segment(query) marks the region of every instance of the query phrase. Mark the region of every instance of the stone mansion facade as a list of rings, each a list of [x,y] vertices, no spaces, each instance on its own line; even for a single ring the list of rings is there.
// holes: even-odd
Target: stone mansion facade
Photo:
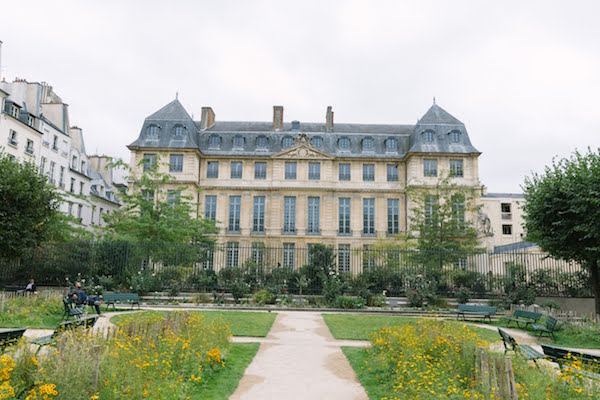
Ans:
[[[159,156],[162,162],[159,168],[175,177],[176,181],[169,190],[169,196],[176,198],[178,185],[186,185],[191,196],[199,202],[198,214],[215,221],[219,231],[218,241],[232,248],[255,246],[259,244],[291,251],[317,243],[330,244],[341,250],[364,248],[383,238],[406,232],[409,225],[409,213],[413,206],[407,195],[407,188],[433,186],[441,176],[448,176],[454,184],[475,189],[478,197],[484,191],[478,173],[478,158],[481,153],[472,145],[465,125],[434,103],[415,125],[387,125],[334,123],[333,112],[329,106],[322,123],[284,122],[282,106],[274,106],[272,122],[240,121],[218,121],[211,107],[203,107],[200,121],[194,121],[177,99],[145,119],[139,137],[127,147],[131,150],[131,167],[139,174],[146,163],[154,163]],[[464,215],[464,207],[462,217],[477,222],[478,215]]]

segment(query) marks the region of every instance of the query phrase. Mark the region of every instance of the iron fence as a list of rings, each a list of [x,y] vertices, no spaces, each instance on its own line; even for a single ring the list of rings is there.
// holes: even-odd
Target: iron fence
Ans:
[[[230,290],[232,286],[241,282],[253,288],[268,287],[281,287],[290,292],[321,293],[324,274],[337,274],[349,292],[367,289],[373,293],[387,291],[388,295],[402,295],[421,282],[433,284],[437,293],[451,295],[461,287],[467,288],[475,295],[486,297],[524,287],[534,290],[537,296],[593,297],[587,271],[577,264],[554,259],[542,253],[521,251],[504,253],[443,251],[434,249],[421,250],[352,248],[346,245],[335,247],[317,246],[300,247],[290,244],[274,247],[266,247],[261,244],[241,245],[237,243],[206,245],[147,243],[135,243],[120,241],[99,241],[43,245],[15,260],[0,260],[0,285],[5,286],[18,286],[26,284],[30,277],[34,277],[38,285],[63,286],[68,280],[83,279],[93,280],[98,285],[111,286],[116,290],[136,290],[141,285],[147,289],[163,290],[174,283],[182,290]]]

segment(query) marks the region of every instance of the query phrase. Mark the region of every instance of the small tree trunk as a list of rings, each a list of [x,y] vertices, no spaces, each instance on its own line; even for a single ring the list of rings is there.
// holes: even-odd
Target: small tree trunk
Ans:
[[[592,288],[595,296],[595,313],[600,315],[600,271],[597,260],[593,260],[589,262],[588,267],[590,271],[590,276]]]

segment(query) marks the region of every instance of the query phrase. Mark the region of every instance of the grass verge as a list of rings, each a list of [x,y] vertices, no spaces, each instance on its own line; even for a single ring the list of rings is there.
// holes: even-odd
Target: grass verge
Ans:
[[[356,347],[342,347],[342,350],[356,374],[361,385],[362,385],[371,400],[386,398],[387,396],[383,385],[381,385],[380,380],[376,375],[369,372],[365,367],[365,362],[367,359],[367,349]]]
[[[322,314],[323,318],[328,326],[330,331],[335,339],[342,340],[368,340],[370,334],[376,332],[385,327],[399,326],[416,321],[423,318],[415,317],[391,316],[363,315],[361,314]],[[500,338],[496,331],[483,328],[473,327],[467,325],[467,328],[475,333],[482,339],[486,341],[493,342],[498,341]],[[462,326],[462,322],[451,321],[446,322]]]
[[[231,335],[236,336],[263,337],[267,335],[276,317],[276,313],[251,312],[237,311],[190,311],[204,316],[207,322],[222,320],[230,327]],[[128,314],[129,316],[134,315],[141,319],[148,318],[154,314],[165,314],[166,316],[167,311],[143,311],[143,312],[132,314]],[[114,316],[110,321],[117,324],[127,316]]]
[[[210,400],[224,400],[229,398],[233,393],[237,387],[246,369],[258,351],[260,343],[236,343],[231,345],[226,359],[224,360],[226,367],[217,373],[206,378],[203,385],[197,390],[190,394],[192,398],[196,398]]]

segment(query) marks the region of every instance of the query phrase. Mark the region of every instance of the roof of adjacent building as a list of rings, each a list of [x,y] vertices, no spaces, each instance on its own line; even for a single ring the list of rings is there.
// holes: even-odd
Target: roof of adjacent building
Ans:
[[[521,242],[517,242],[509,244],[504,245],[494,246],[494,253],[500,253],[515,252],[515,251],[538,247],[537,243],[532,242],[522,241]]]
[[[282,130],[274,130],[272,121],[267,122],[253,121],[215,121],[213,125],[203,130],[200,121],[193,121],[179,100],[175,99],[171,102],[146,118],[138,138],[127,147],[132,148],[155,148],[196,149],[207,155],[224,156],[270,156],[285,149],[283,142],[285,137],[295,138],[299,133],[305,133],[312,139],[317,136],[323,140],[318,149],[336,157],[347,158],[401,158],[410,153],[435,153],[480,154],[478,150],[472,146],[464,124],[434,103],[416,125],[398,124],[364,124],[336,123],[329,133],[325,123],[307,122],[283,123]],[[260,137],[265,137],[267,146],[260,149],[257,144]],[[450,132],[458,132],[459,141],[454,142],[450,141]],[[340,140],[350,140],[350,146],[344,149],[340,148]],[[424,131],[433,132],[433,140],[425,141]],[[242,146],[234,147],[234,137],[242,137]],[[371,149],[365,148],[364,144],[368,140],[373,144]],[[219,142],[219,146],[211,146],[211,141]]]
[[[481,196],[481,197],[496,198],[516,198],[520,199],[524,198],[524,194],[520,193],[488,193],[486,194]]]

